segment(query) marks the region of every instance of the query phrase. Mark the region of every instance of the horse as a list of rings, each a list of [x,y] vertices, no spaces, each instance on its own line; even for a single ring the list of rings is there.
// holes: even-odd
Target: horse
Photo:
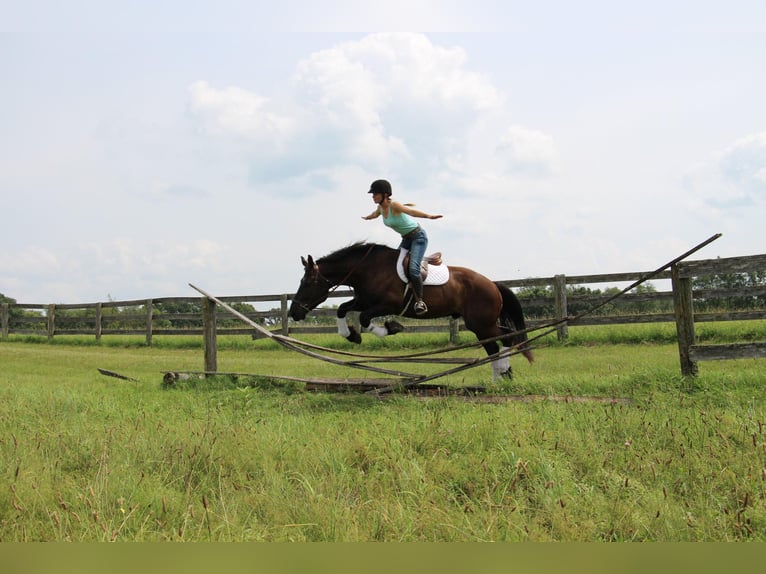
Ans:
[[[494,355],[516,344],[531,364],[534,359],[532,353],[526,346],[526,327],[521,304],[511,289],[465,267],[445,266],[449,276],[445,284],[431,285],[426,281],[423,294],[429,310],[423,315],[416,315],[413,306],[415,297],[407,297],[407,284],[395,270],[400,253],[398,249],[375,243],[357,242],[318,259],[300,257],[305,271],[289,308],[289,316],[296,321],[303,320],[309,312],[326,300],[330,292],[342,284],[354,290],[354,298],[339,305],[337,312],[338,334],[354,343],[361,343],[361,336],[352,325],[347,325],[346,316],[349,311],[359,311],[359,323],[363,329],[380,337],[396,334],[405,328],[394,320],[385,321],[383,326],[372,323],[373,318],[396,315],[414,318],[462,317],[465,326],[476,335],[488,356]],[[491,361],[494,380],[500,377],[513,378],[509,353]]]

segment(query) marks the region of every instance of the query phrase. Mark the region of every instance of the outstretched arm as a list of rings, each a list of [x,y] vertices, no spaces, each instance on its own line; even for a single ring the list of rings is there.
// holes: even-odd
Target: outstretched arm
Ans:
[[[362,216],[362,219],[367,220],[369,220],[377,218],[380,214],[380,209],[376,207],[376,210],[370,214],[365,216]]]
[[[392,207],[396,213],[405,213],[413,217],[428,219],[438,219],[444,217],[441,215],[432,215],[422,211],[415,209],[410,205],[403,204],[396,202],[392,202]]]

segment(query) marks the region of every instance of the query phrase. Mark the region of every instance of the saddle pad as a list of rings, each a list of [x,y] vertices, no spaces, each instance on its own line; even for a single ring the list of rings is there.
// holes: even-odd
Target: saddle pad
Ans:
[[[424,281],[424,285],[444,285],[449,279],[449,269],[446,264],[436,265],[428,264],[428,275]],[[396,267],[399,278],[405,283],[410,283],[404,271],[403,262],[408,250],[400,249]]]

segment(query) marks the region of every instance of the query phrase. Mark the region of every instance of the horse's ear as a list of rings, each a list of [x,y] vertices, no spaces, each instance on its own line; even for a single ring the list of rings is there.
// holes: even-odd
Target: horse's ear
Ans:
[[[308,267],[308,263],[304,257],[302,255],[301,258],[302,265],[306,268]]]
[[[308,265],[312,267],[312,268],[317,266],[316,265],[311,255],[309,255],[308,258]]]

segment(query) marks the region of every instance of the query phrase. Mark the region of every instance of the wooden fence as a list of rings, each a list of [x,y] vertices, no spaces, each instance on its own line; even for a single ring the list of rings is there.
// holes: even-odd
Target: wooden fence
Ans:
[[[150,346],[154,336],[202,335],[205,342],[205,371],[216,371],[216,336],[230,334],[254,334],[254,329],[241,326],[227,313],[216,313],[216,304],[197,296],[102,302],[86,304],[46,304],[2,303],[0,313],[2,340],[12,335],[43,335],[50,339],[63,335],[93,335],[99,342],[104,335],[143,335]],[[695,322],[766,319],[766,308],[735,312],[717,312],[699,313],[694,311],[694,300],[719,297],[766,297],[766,287],[692,290],[692,278],[705,276],[766,271],[766,255],[681,262],[654,276],[651,280],[671,280],[672,290],[625,294],[619,298],[619,304],[673,302],[673,313],[630,313],[606,315],[587,315],[577,320],[577,325],[593,325],[662,322],[676,322],[681,370],[684,375],[697,374],[697,361],[729,358],[766,356],[766,342],[723,345],[697,345],[694,330]],[[631,283],[647,276],[649,272],[623,273],[532,278],[500,281],[511,288],[542,287],[551,289],[553,296],[522,299],[522,306],[549,305],[556,311],[550,316],[528,318],[528,326],[535,327],[569,317],[569,309],[576,304],[594,307],[609,298],[607,294],[568,298],[567,285]],[[312,311],[306,321],[297,324],[288,319],[288,310],[293,294],[220,296],[225,303],[277,303],[273,310],[244,313],[253,321],[268,321],[274,332],[286,335],[337,332],[334,308],[322,308]],[[407,329],[412,332],[444,332],[450,342],[455,342],[462,325],[461,320],[408,322]],[[202,310],[194,313],[172,313],[157,311],[165,304],[191,304]],[[336,290],[328,298],[346,299],[354,294],[349,290]],[[568,332],[567,322],[556,327],[559,339],[566,339]],[[169,321],[195,324],[191,327],[167,327]],[[72,316],[56,311],[79,311],[87,316]],[[312,319],[325,318],[327,324],[311,324]],[[115,307],[120,310],[119,316],[114,314]]]
[[[692,283],[693,278],[699,277],[737,273],[752,273],[766,271],[766,255],[683,262],[676,263],[671,270],[672,286],[681,370],[683,375],[695,375],[698,371],[697,361],[752,357],[766,357],[766,342],[744,343],[737,343],[725,345],[696,345],[694,325],[699,319],[694,311],[694,294]],[[738,313],[721,315],[717,320],[729,320],[742,318],[751,319],[763,319],[765,314],[761,310],[743,315]],[[746,290],[746,295],[763,296],[764,288]],[[741,296],[745,290],[734,290],[733,294],[723,296]]]

